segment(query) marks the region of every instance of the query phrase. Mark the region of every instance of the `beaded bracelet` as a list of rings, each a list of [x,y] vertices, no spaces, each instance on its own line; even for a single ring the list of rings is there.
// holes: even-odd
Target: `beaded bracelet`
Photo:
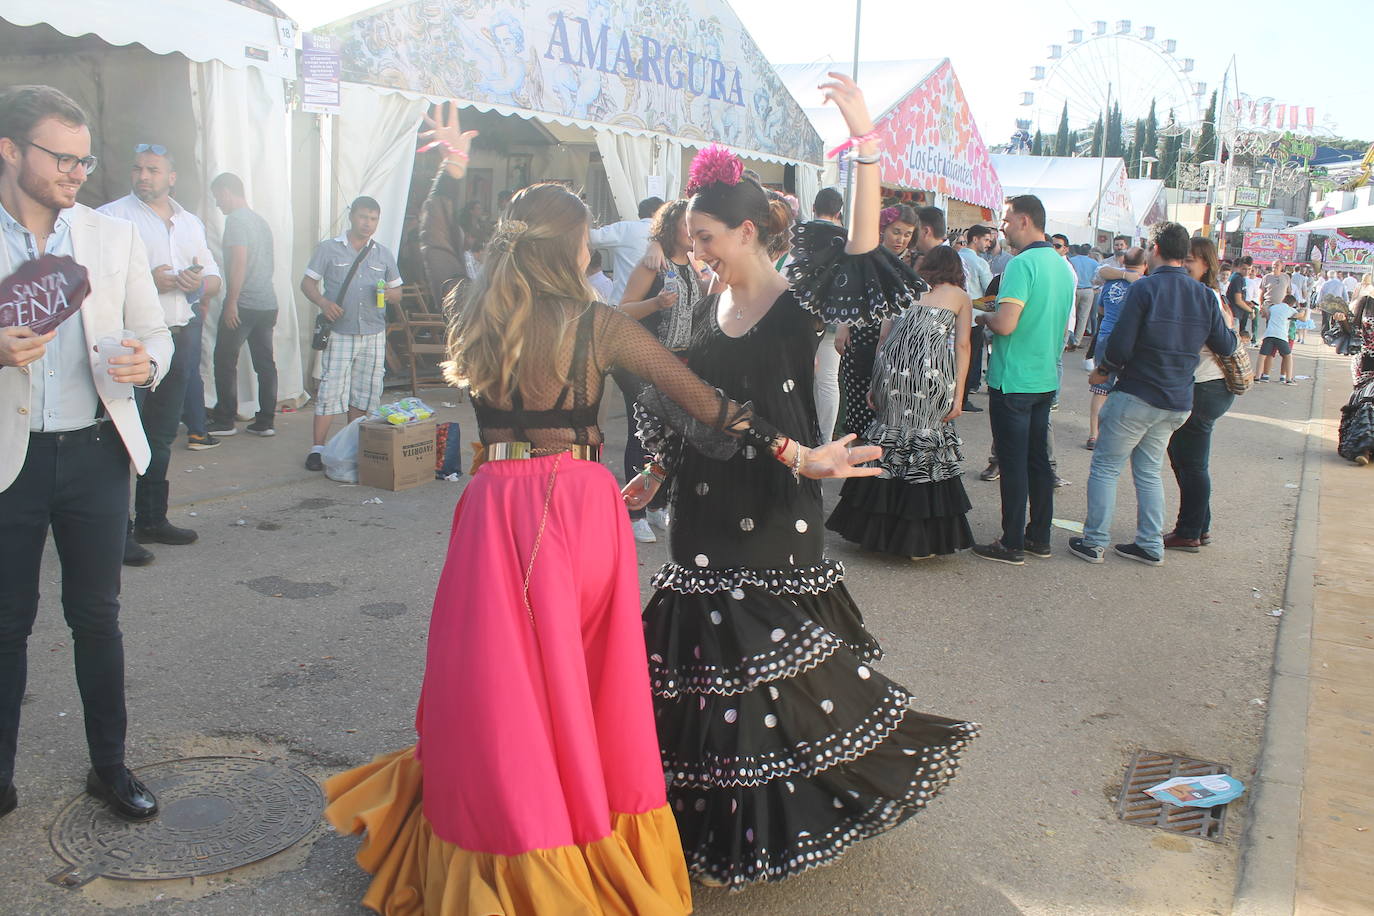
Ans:
[[[881,139],[877,131],[874,130],[862,136],[856,137],[851,137],[841,144],[832,149],[828,154],[827,157],[832,159],[851,149],[856,149],[862,144],[871,142],[877,144],[881,144]]]
[[[792,464],[792,474],[796,482],[800,483],[800,469],[804,447],[798,443]]]
[[[666,471],[655,462],[647,462],[641,472],[645,476],[652,478],[661,484],[666,482]]]

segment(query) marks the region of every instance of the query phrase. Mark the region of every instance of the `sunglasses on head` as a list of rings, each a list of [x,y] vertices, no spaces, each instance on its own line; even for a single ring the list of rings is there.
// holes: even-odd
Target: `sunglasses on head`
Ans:
[[[134,150],[136,154],[147,153],[152,153],[159,156],[165,156],[167,153],[167,148],[160,144],[139,143],[135,146]]]

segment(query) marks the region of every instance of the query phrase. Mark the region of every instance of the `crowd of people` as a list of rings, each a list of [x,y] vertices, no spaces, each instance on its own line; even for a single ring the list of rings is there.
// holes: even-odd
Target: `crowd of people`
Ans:
[[[697,155],[682,199],[641,201],[637,218],[594,228],[585,202],[559,184],[537,184],[512,193],[493,220],[461,201],[471,142],[452,105],[432,111],[424,138],[445,152],[419,220],[423,273],[453,314],[446,378],[470,392],[482,446],[479,466],[454,509],[452,545],[436,588],[414,744],[329,779],[327,817],[340,831],[365,833],[358,861],[374,876],[363,903],[379,911],[416,904],[458,913],[688,913],[691,881],[734,888],[793,877],[918,814],[951,781],[978,725],[912,708],[912,693],[874,669],[882,655],[823,540],[826,528],[869,551],[921,560],[963,553],[1012,566],[1051,556],[1057,470],[1051,416],[1065,395],[1065,354],[1086,355],[1091,461],[1083,535],[1067,539],[1067,552],[1095,565],[1107,554],[1158,567],[1168,550],[1197,552],[1211,541],[1209,456],[1213,426],[1249,383],[1247,343],[1261,349],[1258,379],[1295,384],[1291,343],[1306,329],[1343,336],[1357,383],[1342,429],[1342,454],[1366,465],[1374,455],[1374,292],[1277,263],[1260,278],[1249,258],[1224,263],[1212,242],[1166,221],[1140,247],[1119,236],[1109,257],[1047,232],[1046,208],[1034,194],[1009,199],[1000,227],[979,224],[951,236],[942,209],[882,203],[874,129],[859,86],[835,73],[819,89],[844,115],[856,178],[847,225],[842,194],[823,188],[810,218],[715,145]],[[201,222],[174,200],[176,156],[158,143],[133,149],[130,194],[93,211],[75,200],[96,165],[86,113],[58,90],[34,85],[0,92],[0,222],[8,273],[27,261],[71,260],[92,279],[79,317],[43,335],[24,327],[0,329],[0,398],[7,407],[0,461],[0,544],[10,571],[0,582],[0,817],[18,805],[13,766],[42,554],[50,527],[58,548],[91,759],[88,790],[129,820],[156,817],[158,800],[124,765],[123,645],[117,622],[120,565],[151,561],[145,543],[189,545],[197,534],[167,521],[169,451],[183,423],[192,449],[238,433],[237,362],[246,342],[257,378],[259,406],[245,433],[275,434],[273,235],[231,172],[210,183],[226,225],[217,259]],[[367,416],[380,402],[387,311],[403,283],[393,254],[374,240],[381,205],[365,195],[352,201],[346,232],[317,244],[299,288],[319,312],[314,341],[322,368],[307,468],[317,471],[335,416]],[[983,478],[999,482],[1000,524],[990,538],[974,537],[957,421],[984,387],[993,447]],[[599,411],[608,375],[621,391],[629,425],[622,483],[604,466]],[[1139,508],[1134,538],[1111,544],[1117,480],[1129,459]],[[207,412],[198,369],[208,300],[224,293],[212,351],[217,405]],[[669,537],[669,555],[641,608],[634,543]],[[1179,488],[1179,517],[1166,533],[1162,473],[1166,453]],[[827,518],[819,480],[845,480]],[[116,338],[128,353],[104,359],[96,342]],[[133,387],[128,397],[106,391],[105,378]]]

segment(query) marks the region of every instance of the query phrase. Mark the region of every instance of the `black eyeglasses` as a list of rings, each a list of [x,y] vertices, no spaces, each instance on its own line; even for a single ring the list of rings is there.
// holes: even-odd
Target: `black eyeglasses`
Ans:
[[[1055,249],[1064,249],[1066,246],[1060,243],[1052,243]]]
[[[134,149],[135,154],[148,153],[150,152],[159,156],[167,156],[167,147],[159,144],[138,143]]]
[[[98,163],[97,157],[93,155],[82,157],[53,151],[30,141],[23,141],[25,145],[33,147],[53,157],[56,161],[58,172],[65,174],[70,174],[79,166],[83,167],[87,176],[94,172]]]

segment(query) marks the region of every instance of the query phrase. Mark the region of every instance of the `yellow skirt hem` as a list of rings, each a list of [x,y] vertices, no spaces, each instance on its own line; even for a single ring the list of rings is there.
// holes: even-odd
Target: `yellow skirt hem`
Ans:
[[[535,850],[513,856],[468,851],[435,836],[422,811],[422,768],[409,747],[328,779],[325,787],[329,803],[324,816],[341,833],[364,833],[356,861],[374,877],[362,901],[366,907],[384,916],[665,916],[682,916],[692,911],[690,887],[675,820],[668,805],[639,814],[611,814],[612,834],[592,843]]]

